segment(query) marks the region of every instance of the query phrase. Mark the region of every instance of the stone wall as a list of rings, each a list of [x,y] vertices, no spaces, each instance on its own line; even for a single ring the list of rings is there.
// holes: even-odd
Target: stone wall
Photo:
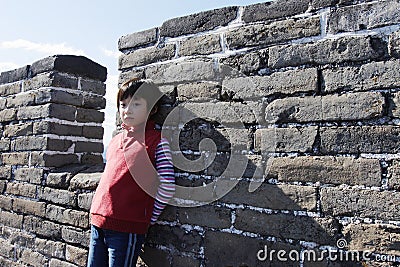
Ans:
[[[89,211],[92,193],[96,186],[103,167],[103,132],[102,123],[105,115],[98,110],[105,108],[105,90],[106,68],[82,56],[61,56],[48,57],[18,69],[1,73],[0,78],[0,238],[0,266],[50,266],[59,267],[86,266],[86,258],[89,239]]]
[[[326,260],[312,262],[306,258],[298,260],[294,256],[312,250],[320,256],[333,250],[371,252],[374,260],[390,255],[390,260],[400,260],[400,186],[399,121],[400,75],[400,2],[395,0],[380,1],[324,0],[280,0],[242,7],[229,7],[172,19],[155,28],[123,36],[119,41],[119,48],[123,55],[119,58],[120,83],[134,77],[149,79],[158,84],[165,94],[159,120],[173,147],[177,174],[178,194],[157,225],[150,230],[143,260],[149,266],[381,266],[378,261]],[[208,188],[215,201],[200,198],[188,188]],[[263,257],[265,246],[275,251],[270,262],[257,259],[257,253]],[[281,250],[287,255],[292,252],[292,262],[279,262],[276,251]],[[199,142],[212,139],[217,148],[200,149]],[[214,181],[223,181],[236,185],[225,196],[223,184]],[[386,262],[382,266],[393,265]]]

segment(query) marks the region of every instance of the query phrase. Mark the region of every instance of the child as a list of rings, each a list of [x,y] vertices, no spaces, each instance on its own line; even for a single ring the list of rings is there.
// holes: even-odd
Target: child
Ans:
[[[93,267],[108,266],[112,267],[135,266],[149,226],[155,223],[158,217],[174,193],[174,173],[168,141],[161,136],[160,132],[154,129],[155,124],[152,119],[158,110],[158,101],[162,94],[156,86],[148,82],[140,81],[135,79],[128,82],[119,90],[117,99],[119,115],[122,121],[123,131],[114,137],[109,144],[106,157],[106,165],[92,202],[91,211],[91,234],[88,261],[88,266]]]

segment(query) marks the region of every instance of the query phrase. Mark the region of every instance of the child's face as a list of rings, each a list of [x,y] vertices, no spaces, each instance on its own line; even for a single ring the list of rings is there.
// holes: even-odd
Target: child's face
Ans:
[[[134,127],[146,122],[149,114],[147,107],[147,101],[143,98],[138,98],[134,97],[134,98],[130,96],[126,99],[120,101],[119,105],[119,114],[122,121],[127,125],[131,127]]]

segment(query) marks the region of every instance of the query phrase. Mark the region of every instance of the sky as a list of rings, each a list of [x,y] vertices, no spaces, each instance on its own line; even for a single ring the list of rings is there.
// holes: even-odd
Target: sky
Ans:
[[[103,125],[105,132],[103,140],[106,147],[112,136],[112,132],[115,128],[116,94],[118,75],[118,58],[120,54],[118,50],[118,40],[121,36],[160,26],[166,20],[199,12],[227,6],[244,6],[255,3],[266,2],[266,0],[159,0],[153,1],[121,0],[78,0],[42,0],[30,1],[0,0],[0,72],[10,70],[31,64],[36,61],[45,57],[58,54],[83,55],[106,67],[108,72],[106,84],[106,98],[105,121]]]

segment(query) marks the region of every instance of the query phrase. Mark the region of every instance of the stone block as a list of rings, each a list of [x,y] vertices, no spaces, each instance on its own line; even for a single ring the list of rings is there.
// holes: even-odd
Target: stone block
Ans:
[[[389,115],[393,117],[400,118],[400,92],[398,92],[391,94],[391,95],[389,107]]]
[[[254,99],[275,94],[283,94],[288,95],[298,93],[311,93],[316,92],[318,84],[318,74],[316,69],[312,68],[308,69],[292,70],[281,72],[276,72],[267,76],[254,76],[225,79],[222,84],[222,90],[221,94],[233,95],[233,99]]]
[[[55,258],[51,258],[49,263],[49,267],[76,267],[77,265],[60,260]]]
[[[41,105],[37,106],[21,107],[18,109],[17,116],[18,120],[28,120],[42,118],[55,118],[63,120],[75,121],[76,107],[62,104],[57,104],[51,103],[49,104]]]
[[[310,241],[320,244],[332,245],[336,243],[336,238],[339,233],[339,223],[333,219],[329,218],[317,218],[305,216],[296,216],[284,213],[274,214],[266,214],[251,210],[237,210],[236,215],[235,228],[246,231],[263,235],[272,236],[287,239]]]
[[[75,206],[76,201],[75,197],[75,193],[66,190],[56,189],[45,187],[40,189],[38,193],[38,197],[40,200],[44,200],[51,203],[70,206]]]
[[[397,58],[400,58],[400,31],[399,31],[392,33],[390,36],[389,46],[390,48],[390,55]],[[0,91],[1,93],[1,88]]]
[[[400,195],[398,192],[384,191],[381,192],[367,189],[348,189],[333,187],[321,188],[321,205],[323,213],[327,215],[338,216],[348,216],[355,217],[353,216],[368,218],[387,220],[395,220],[399,217],[400,213],[396,203],[399,203],[400,199]]]
[[[278,181],[294,183],[295,182],[307,182],[327,184],[346,184],[353,185],[376,186],[381,186],[381,167],[378,159],[353,158],[349,157],[312,156],[301,156],[299,157],[276,157],[271,159],[271,167],[267,170],[266,175],[271,175],[276,177]]]
[[[84,93],[83,96],[83,100],[82,107],[90,109],[94,109],[98,110],[105,109],[106,105],[106,99],[102,96],[100,96],[96,94]]]
[[[88,77],[94,79],[99,80],[105,82],[107,74],[107,69],[99,64],[83,56],[67,55],[55,55],[40,60],[33,63],[30,68],[32,77],[40,73],[51,71],[56,71],[68,73],[73,73],[80,76]]]
[[[21,92],[21,86],[22,82],[15,82],[13,83],[1,85],[3,84],[0,84],[0,95],[4,97],[7,96],[19,93]]]
[[[11,145],[11,139],[7,139],[9,138],[0,140],[0,151],[6,151],[6,152],[10,151]]]
[[[146,30],[126,35],[122,36],[118,41],[118,48],[121,52],[122,51],[126,49],[135,48],[148,45],[155,44],[157,41],[157,28],[152,28]]]
[[[28,123],[23,123],[10,125],[6,125],[3,133],[5,138],[6,137],[25,136],[32,135],[33,133],[33,123],[31,122],[26,122]]]
[[[392,164],[389,168],[388,166],[388,179],[389,177],[388,184],[390,189],[400,190],[400,161],[398,160],[393,160]]]
[[[397,71],[400,67],[400,61],[396,60],[391,61],[381,62],[374,62],[362,65],[361,67],[343,67],[323,70],[322,75],[323,85],[322,90],[324,93],[328,93],[340,91],[364,91],[374,89],[390,89],[400,87],[400,73]]]
[[[17,119],[17,109],[11,108],[12,109],[8,109],[2,110],[0,112],[0,122],[7,122],[12,121]]]
[[[398,147],[400,127],[392,126],[386,125],[388,126],[361,126],[339,127],[321,127],[320,131],[321,143],[321,153],[327,153],[399,153],[399,145]]]
[[[26,214],[34,215],[38,216],[43,217],[45,213],[45,209],[46,203],[42,202],[28,200],[17,198],[15,198],[13,202],[13,211],[20,212]]]
[[[104,112],[102,112],[95,110],[91,109],[77,108],[76,111],[76,121],[81,122],[91,122],[102,123],[104,120]]]
[[[167,44],[164,46],[155,46],[136,50],[128,54],[124,54],[120,56],[119,61],[119,70],[126,69],[133,67],[142,66],[152,63],[169,60],[175,56],[175,49],[176,49],[174,44]]]
[[[66,172],[65,173],[61,172],[59,173],[49,173],[46,178],[46,185],[60,188],[68,188],[71,177],[71,174]]]
[[[22,106],[31,106],[35,104],[35,94],[34,94],[31,92],[25,92],[7,97],[7,101],[6,106],[8,108],[18,108]]]
[[[29,76],[30,66],[28,65],[21,67],[13,70],[1,72],[0,75],[0,84],[3,84],[10,83],[26,79]]]
[[[302,122],[321,121],[365,120],[375,118],[382,115],[385,102],[385,100],[381,93],[377,92],[362,92],[360,93],[352,93],[340,95],[313,96],[305,97],[294,97],[275,100],[267,106],[265,111],[266,115],[265,120],[269,123]]]
[[[7,99],[9,98],[0,98],[0,110],[4,110],[6,108],[7,104]]]
[[[295,39],[319,35],[320,33],[320,22],[319,17],[312,17],[304,19],[298,20],[291,19],[270,23],[245,26],[226,32],[226,41],[229,49],[233,50],[247,47],[263,45],[263,46],[268,45],[285,42]]]
[[[268,184],[264,182],[254,192],[249,192],[250,182],[239,182],[230,192],[220,199],[221,202],[226,203],[231,203],[241,205],[241,204],[260,208],[265,208],[275,210],[300,210],[315,211],[317,204],[317,191],[315,187],[308,186],[288,185],[283,184],[279,185]]]
[[[69,245],[66,246],[65,256],[67,261],[72,262],[77,265],[80,266],[86,266],[87,262],[87,257],[88,251],[84,249],[76,247]]]
[[[0,211],[0,223],[5,226],[7,226],[18,229],[22,229],[23,221],[23,217],[22,215],[18,215],[15,213],[13,213],[5,211]]]
[[[49,240],[43,239],[36,237],[34,242],[34,246],[37,251],[42,254],[48,257],[54,257],[62,259],[65,259],[65,250],[66,244]]]
[[[4,153],[0,154],[1,161],[3,164],[4,165],[28,165],[29,163],[29,152],[19,152],[17,153]]]
[[[287,1],[274,1],[246,6],[243,13],[242,19],[247,23],[257,21],[278,19],[304,13],[308,10],[309,6],[309,0],[291,0]]]
[[[237,54],[226,58],[221,58],[219,61],[222,66],[226,68],[229,67],[234,69],[245,75],[251,74],[267,66],[268,54],[268,49],[261,49],[256,51]]]
[[[38,267],[47,266],[49,260],[43,255],[35,251],[32,251],[31,249],[23,248],[25,249],[21,250],[21,254],[19,258],[21,261],[29,265],[30,266]]]
[[[205,11],[198,13],[182,17],[175,18],[165,21],[160,28],[160,37],[174,37],[206,31],[211,30],[219,26],[225,26],[236,18],[237,14],[238,7],[224,7],[226,8],[214,9],[216,10]]]
[[[8,196],[0,195],[0,208],[3,210],[11,211],[12,209],[13,202],[13,198]]]
[[[70,186],[69,190],[75,190],[79,189],[92,190],[96,189],[97,186],[100,180],[102,173],[98,172],[96,173],[80,173],[76,175],[71,179]]]
[[[179,56],[204,55],[214,54],[215,53],[222,52],[222,49],[220,41],[220,36],[216,34],[211,35],[203,35],[194,37],[190,37],[181,41],[178,52]]]
[[[74,154],[50,154],[42,152],[34,152],[30,153],[32,155],[31,160],[31,162],[32,166],[51,167],[59,167],[72,164],[76,164],[79,163],[78,156]],[[29,162],[29,155],[23,154],[20,156],[24,156],[24,162]],[[21,155],[21,152],[17,153]],[[28,157],[28,159],[25,158]]]
[[[78,85],[77,89],[79,89],[85,92],[91,93],[99,95],[104,96],[106,91],[106,84],[102,81],[95,80],[84,78],[80,78],[82,79],[78,79]]]
[[[2,238],[0,238],[0,256],[7,257],[5,258],[13,259],[14,257],[15,250],[15,246],[12,245],[6,240]]]
[[[68,209],[58,206],[48,204],[46,208],[46,216],[49,220],[54,221],[58,223],[67,224],[78,227],[84,228],[88,228],[89,224],[89,220],[87,212],[72,210],[73,209]]]
[[[141,254],[138,261],[137,266],[152,266],[167,267],[171,267],[171,261],[169,253],[166,251],[155,247],[151,247],[146,244],[145,244],[143,249],[143,253],[141,253]],[[179,266],[181,265],[177,265],[175,266]]]
[[[83,141],[85,142],[77,141],[75,144],[75,153],[89,152],[93,152],[102,153],[103,151],[103,143],[95,142],[91,142]]]
[[[30,198],[36,198],[36,193],[38,186],[36,185],[32,185],[27,183],[17,182],[10,182],[7,184],[6,193],[14,195],[27,197]]]
[[[81,126],[69,125],[61,124],[54,122],[45,121],[42,121],[38,122],[34,122],[33,125],[33,133],[37,135],[44,134],[53,134],[63,136],[82,136],[83,132],[83,127]]]
[[[272,68],[280,68],[292,66],[336,64],[346,62],[356,62],[376,59],[381,60],[388,56],[387,45],[382,39],[374,37],[343,37],[336,39],[328,39],[309,44],[295,44],[270,47],[269,52],[268,66]]]
[[[400,23],[400,3],[395,0],[389,0],[389,1],[369,3],[365,3],[358,5],[347,6],[332,10],[329,16],[328,23],[328,33],[334,34],[342,32],[353,32],[363,30],[368,30],[393,24]]]
[[[312,151],[313,144],[317,135],[317,127],[310,126],[312,127],[296,128],[270,128],[260,129],[256,130],[255,135],[255,150],[262,153],[281,152],[301,152]]]
[[[90,235],[90,231],[86,231],[79,228],[72,227],[68,226],[62,226],[61,232],[62,234],[62,239],[67,242],[72,244],[81,245],[85,247],[89,247]]]
[[[82,135],[87,138],[99,139],[103,139],[104,132],[104,128],[101,126],[83,126],[82,131]]]
[[[11,179],[12,169],[11,171],[11,166],[0,166],[0,180],[9,180]]]
[[[185,224],[197,225],[207,227],[225,229],[231,227],[231,210],[226,208],[219,207],[209,205],[194,208],[193,207],[187,208],[178,208],[178,219],[180,223]]]
[[[126,82],[132,79],[143,79],[145,78],[144,69],[135,70],[137,69],[133,70],[121,70],[121,71],[118,77],[118,87],[119,87]]]
[[[174,256],[172,260],[174,266],[183,266],[200,267],[201,265],[201,264],[200,260],[195,258],[182,256]]]
[[[204,82],[198,82],[194,83],[180,84],[177,86],[178,100],[181,101],[185,101],[196,102],[216,100],[220,98],[220,88],[217,84]]]
[[[83,209],[89,211],[91,206],[93,195],[94,197],[94,193],[82,193],[78,195],[77,200],[77,204],[80,209]]]
[[[82,106],[83,102],[83,95],[79,93],[74,93],[60,89],[56,88],[44,88],[46,89],[41,89],[37,91],[33,94],[35,97],[35,104],[39,105],[47,103],[54,103],[70,105],[77,106]]]

